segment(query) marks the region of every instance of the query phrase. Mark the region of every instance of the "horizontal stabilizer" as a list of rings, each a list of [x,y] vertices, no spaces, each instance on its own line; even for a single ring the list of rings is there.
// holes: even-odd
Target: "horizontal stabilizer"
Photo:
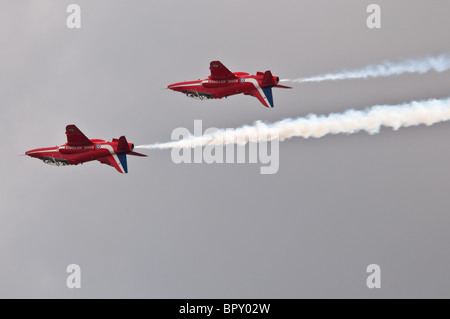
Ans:
[[[274,87],[279,88],[292,89],[292,87],[281,85],[277,85]]]
[[[127,154],[130,155],[143,157],[147,157],[147,155],[139,153],[133,151]]]
[[[130,152],[132,151],[125,137],[126,136],[121,136],[118,141],[117,152],[118,153],[125,153]]]
[[[271,71],[266,71],[264,74],[261,85],[262,88],[267,87],[276,86],[277,84],[274,79],[273,75],[272,75]]]

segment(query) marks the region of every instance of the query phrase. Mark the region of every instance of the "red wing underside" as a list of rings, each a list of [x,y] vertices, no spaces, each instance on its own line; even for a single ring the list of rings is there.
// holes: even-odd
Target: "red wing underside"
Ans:
[[[233,80],[238,78],[219,61],[212,61],[210,64],[210,68],[211,74],[210,79],[213,80],[217,81],[224,80]]]
[[[66,128],[67,141],[67,145],[72,146],[90,146],[94,144],[74,125],[67,125]]]
[[[117,156],[110,155],[99,159],[97,160],[103,164],[106,164],[113,167],[119,172],[123,174],[124,172],[124,170],[123,170],[119,160],[117,157]]]

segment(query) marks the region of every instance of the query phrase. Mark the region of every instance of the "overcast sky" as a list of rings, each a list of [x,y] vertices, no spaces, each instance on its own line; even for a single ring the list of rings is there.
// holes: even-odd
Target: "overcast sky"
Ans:
[[[405,75],[377,79],[295,84],[293,90],[274,90],[275,108],[266,110],[255,98],[241,95],[220,100],[198,101],[164,89],[170,83],[208,77],[210,60],[219,60],[232,71],[254,72],[269,70],[282,78],[293,78],[362,67],[388,60],[422,57],[450,52],[448,37],[450,4],[446,1],[376,0],[381,7],[381,29],[366,28],[366,6],[376,1],[349,0],[345,1],[127,1],[123,0],[71,1],[5,1],[0,2],[1,75],[0,80],[1,201],[0,216],[0,297],[62,297],[211,298],[450,297],[450,212],[449,123],[394,130],[384,128],[378,136],[364,133],[309,139],[296,138],[280,143],[280,168],[276,175],[260,175],[258,164],[174,164],[169,150],[148,151],[149,158],[128,158],[129,174],[125,175],[97,162],[62,168],[49,166],[35,159],[19,155],[30,149],[66,143],[65,125],[76,124],[88,137],[109,140],[125,135],[130,142],[141,144],[170,141],[172,130],[182,126],[192,131],[195,119],[203,119],[203,127],[237,127],[260,120],[272,122],[286,118],[358,109],[377,104],[396,104],[422,99],[450,97],[450,72]],[[66,28],[66,6],[74,2],[81,6],[81,30]],[[66,266],[73,263],[81,266],[82,289],[66,288]],[[370,264],[381,265],[382,289],[368,289],[366,267]]]

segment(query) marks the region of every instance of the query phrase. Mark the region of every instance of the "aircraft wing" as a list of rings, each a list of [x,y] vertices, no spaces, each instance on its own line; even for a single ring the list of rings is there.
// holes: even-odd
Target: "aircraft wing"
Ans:
[[[248,92],[244,93],[246,95],[250,95],[255,97],[266,107],[274,107],[272,92],[270,87],[266,88],[256,88]]]
[[[210,79],[213,80],[233,80],[238,78],[219,61],[212,61],[210,64],[210,68],[211,74]]]
[[[66,128],[67,141],[67,145],[72,146],[90,146],[94,144],[74,125],[67,125]]]
[[[108,155],[108,156],[98,159],[99,162],[113,167],[120,173],[127,173],[127,169],[124,169],[117,155]]]

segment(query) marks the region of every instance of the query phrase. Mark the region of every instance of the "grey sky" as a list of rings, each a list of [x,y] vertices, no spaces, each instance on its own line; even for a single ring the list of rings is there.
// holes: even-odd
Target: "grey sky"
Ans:
[[[254,98],[242,95],[214,101],[197,101],[163,89],[169,83],[207,77],[210,60],[220,59],[231,71],[255,72],[269,70],[283,78],[293,78],[362,67],[384,61],[450,53],[446,32],[450,27],[450,3],[442,1],[375,1],[382,7],[382,29],[370,31],[366,26],[366,6],[374,1],[92,1],[5,1],[0,2],[1,77],[0,84],[2,156],[0,160],[1,181],[0,240],[0,297],[275,298],[331,297],[450,297],[450,221],[448,123],[394,130],[386,129],[374,137],[364,133],[309,139],[294,138],[280,144],[280,169],[276,175],[259,175],[259,164],[173,164],[169,151],[152,150],[147,158],[129,158],[129,175],[121,175],[112,168],[95,162],[73,167],[55,168],[31,158],[17,156],[29,149],[65,143],[64,126],[74,123],[90,138],[110,139],[124,135],[137,145],[169,141],[172,130],[179,126],[193,129],[194,119],[202,119],[204,127],[236,127],[259,120],[274,122],[284,118],[360,109],[377,104],[396,104],[413,100],[449,97],[450,72],[407,75],[376,79],[297,84],[293,90],[274,90],[275,109],[266,109]],[[82,11],[82,29],[70,31],[66,26],[66,6],[78,2]],[[82,289],[69,290],[66,286],[66,267],[73,262],[82,266]],[[382,266],[382,289],[370,290],[366,287],[366,266],[373,263]]]

